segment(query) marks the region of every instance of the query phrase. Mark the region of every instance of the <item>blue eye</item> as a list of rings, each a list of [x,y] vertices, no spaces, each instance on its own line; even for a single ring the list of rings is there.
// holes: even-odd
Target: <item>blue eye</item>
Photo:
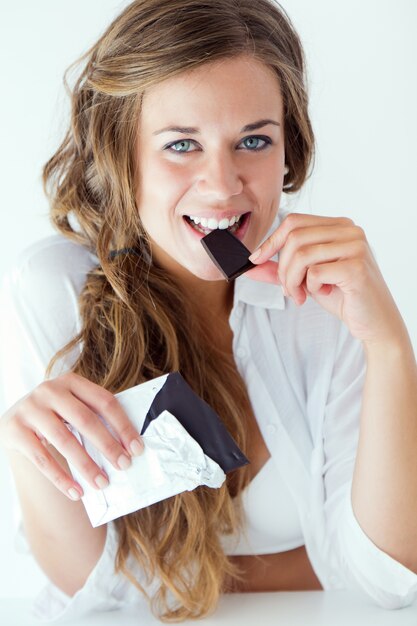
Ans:
[[[176,146],[182,146],[191,144],[193,142],[190,140],[180,140],[182,141],[178,141],[167,146],[167,149],[171,149],[175,152],[183,153],[187,153],[189,151],[187,150],[177,149],[173,147]]]
[[[257,142],[258,147],[253,147],[253,144],[254,143],[247,145],[248,149],[249,147],[250,149],[252,144],[253,150],[250,151],[259,151],[263,149],[268,145],[271,144],[271,140],[267,137],[254,136],[250,136],[243,139],[242,142]],[[263,144],[260,148],[258,144],[258,143],[261,141]]]
[[[272,142],[270,138],[268,137],[256,135],[251,135],[251,136],[243,138],[239,145],[239,146],[243,144],[243,148],[251,152],[259,152],[269,146]],[[179,141],[175,141],[165,146],[165,150],[179,154],[187,154],[191,152],[196,152],[199,148],[190,149],[196,143],[191,139],[180,139]],[[243,149],[238,147],[238,150]]]

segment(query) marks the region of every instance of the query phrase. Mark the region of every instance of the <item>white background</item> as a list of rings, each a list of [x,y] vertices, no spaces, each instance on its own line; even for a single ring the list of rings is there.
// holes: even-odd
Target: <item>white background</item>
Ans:
[[[311,103],[310,111],[317,140],[317,157],[313,175],[293,204],[294,211],[336,216],[347,215],[364,228],[389,287],[407,324],[413,343],[417,347],[416,289],[417,247],[417,118],[416,39],[417,5],[413,0],[350,0],[346,2],[326,0],[282,0],[282,5],[287,11],[303,41],[307,57]],[[64,69],[91,45],[115,15],[128,3],[112,0],[23,0],[14,3],[3,0],[0,5],[0,64],[2,80],[2,95],[0,99],[1,140],[0,165],[2,204],[0,275],[9,267],[16,253],[37,239],[53,232],[48,222],[48,207],[41,188],[40,175],[42,165],[51,155],[64,133],[68,109],[62,78]],[[43,583],[43,577],[28,556],[13,554],[11,499],[8,474],[4,457],[0,455],[0,596],[32,595]]]

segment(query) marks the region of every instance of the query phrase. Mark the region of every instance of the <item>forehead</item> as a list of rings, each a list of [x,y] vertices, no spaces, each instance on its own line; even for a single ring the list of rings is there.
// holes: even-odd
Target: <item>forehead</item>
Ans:
[[[142,103],[141,125],[144,130],[153,126],[182,120],[189,125],[196,123],[218,123],[220,118],[235,118],[238,124],[243,119],[262,116],[282,116],[282,99],[278,78],[274,71],[263,63],[249,56],[243,55],[238,57],[212,62],[170,78],[149,89],[144,95]]]

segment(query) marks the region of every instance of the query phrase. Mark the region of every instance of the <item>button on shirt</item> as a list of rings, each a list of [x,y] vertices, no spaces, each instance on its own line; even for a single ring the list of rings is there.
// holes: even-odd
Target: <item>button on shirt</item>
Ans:
[[[233,331],[233,350],[238,369],[246,384],[256,418],[272,459],[296,503],[306,549],[313,568],[324,589],[353,588],[361,590],[384,608],[397,608],[411,604],[417,594],[417,575],[378,548],[361,529],[352,510],[350,493],[359,431],[359,420],[365,369],[365,360],[361,342],[353,338],[344,324],[324,310],[310,298],[300,307],[284,297],[281,286],[253,281],[243,274],[235,282],[234,304],[230,317],[230,325]],[[31,390],[44,379],[45,369],[51,357],[78,332],[80,325],[77,300],[89,270],[97,263],[96,258],[84,248],[59,236],[52,236],[30,247],[21,257],[6,279],[2,294],[1,310],[2,379],[6,408]],[[109,523],[104,552],[82,589],[71,599],[50,583],[36,602],[38,616],[45,618],[75,618],[92,609],[110,609],[135,604],[145,620],[148,606],[135,587],[113,569],[117,540],[114,525]],[[76,356],[75,350],[53,373],[58,374],[70,368]],[[140,582],[151,592],[142,573],[133,562],[134,572]]]

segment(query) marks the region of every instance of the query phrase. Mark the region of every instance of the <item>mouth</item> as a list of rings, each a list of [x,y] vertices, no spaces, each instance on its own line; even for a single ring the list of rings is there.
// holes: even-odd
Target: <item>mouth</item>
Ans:
[[[211,228],[200,223],[196,223],[190,216],[184,215],[183,218],[189,227],[200,239],[214,230],[218,228],[223,229],[227,229],[239,239],[242,239],[247,229],[250,217],[250,211],[239,216],[238,220],[231,225],[227,226],[225,222],[220,221],[215,228]]]

